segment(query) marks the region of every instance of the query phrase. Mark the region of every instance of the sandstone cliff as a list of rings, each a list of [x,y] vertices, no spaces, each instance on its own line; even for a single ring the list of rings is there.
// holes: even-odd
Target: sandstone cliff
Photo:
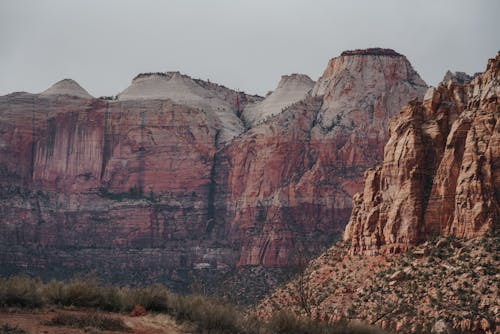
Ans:
[[[391,121],[389,141],[385,147],[384,162],[381,166],[366,172],[364,191],[354,197],[354,209],[343,238],[350,242],[352,253],[400,252],[435,235],[451,235],[470,238],[483,235],[490,229],[497,229],[500,219],[500,54],[495,59],[490,59],[485,72],[477,76],[469,83],[460,84],[461,80],[454,80],[451,75],[436,88],[430,88],[422,102],[414,101],[407,106]]]
[[[223,271],[235,262],[235,251],[226,246],[215,246],[209,231],[214,197],[212,176],[217,146],[225,140],[222,127],[232,136],[232,128],[218,112],[232,116],[239,125],[237,100],[241,107],[260,98],[233,91],[218,85],[181,77],[193,90],[187,92],[184,86],[177,87],[176,103],[168,96],[143,97],[124,94],[119,100],[92,99],[75,81],[63,80],[41,94],[15,93],[0,97],[0,236],[2,273],[26,271],[47,277],[62,276],[92,270],[111,280],[142,282],[164,281],[174,286],[188,283],[187,273],[201,264],[217,269],[218,263],[226,263]],[[204,106],[196,103],[201,101],[192,91],[212,96]],[[222,105],[218,111],[215,102]]]
[[[265,100],[174,72],[141,74],[115,99],[93,99],[75,82],[65,80],[41,94],[15,93],[0,97],[0,181],[1,185],[0,218],[0,261],[4,273],[30,272],[50,277],[94,270],[102,276],[116,280],[144,283],[162,281],[177,287],[186,287],[192,273],[207,275],[232,272],[238,266],[288,267],[302,257],[320,252],[340,236],[351,212],[351,195],[361,190],[362,172],[381,161],[388,120],[411,98],[424,96],[424,84],[404,56],[378,51],[344,55],[333,59],[310,93],[304,96],[313,84],[307,77],[298,75],[284,77],[279,87]],[[240,117],[254,106],[276,106],[277,101],[285,109],[246,130]]]
[[[345,226],[351,211],[351,196],[360,190],[363,171],[381,161],[383,147],[387,138],[387,125],[390,117],[412,98],[423,96],[426,86],[405,57],[393,52],[388,55],[382,52],[372,52],[345,55],[331,59],[324,73],[313,88],[309,97],[262,123],[258,124],[223,149],[218,155],[222,174],[217,173],[218,191],[216,216],[229,228],[229,239],[240,245],[241,249],[238,265],[284,266],[296,262],[298,258],[318,253],[339,237]]]

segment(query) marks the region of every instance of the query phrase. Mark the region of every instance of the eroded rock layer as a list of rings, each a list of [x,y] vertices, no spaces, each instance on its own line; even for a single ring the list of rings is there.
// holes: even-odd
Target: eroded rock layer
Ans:
[[[345,226],[351,211],[351,196],[360,190],[364,170],[380,162],[388,134],[386,129],[390,117],[399,111],[410,99],[423,96],[426,86],[406,58],[393,52],[389,55],[383,54],[350,54],[333,58],[307,98],[291,106],[271,119],[257,125],[225,147],[219,154],[221,167],[217,169],[218,197],[216,218],[223,220],[231,240],[235,240],[241,249],[238,265],[284,266],[295,262],[302,257],[317,253],[339,237]]]
[[[106,277],[121,278],[129,283],[159,281],[175,284],[188,283],[190,273],[226,273],[245,266],[286,267],[324,249],[340,236],[351,212],[351,195],[361,190],[363,170],[381,162],[389,118],[411,99],[424,96],[425,85],[404,57],[394,52],[357,52],[332,59],[324,73],[308,95],[312,82],[305,76],[285,77],[275,100],[286,108],[246,130],[240,117],[248,104],[257,105],[262,99],[189,77],[176,72],[141,74],[115,99],[93,99],[75,82],[63,81],[42,94],[14,93],[0,98],[0,181],[1,185],[0,218],[0,260],[4,273],[22,272],[41,273],[48,277],[92,270]]]
[[[437,87],[428,91],[423,102],[414,101],[402,109],[401,113],[390,122],[390,139],[385,147],[383,165],[366,172],[364,192],[355,195],[353,212],[343,238],[351,243],[351,252],[370,254],[381,252],[399,252],[434,235],[451,235],[468,238],[484,235],[488,230],[497,229],[500,222],[500,53],[496,58],[490,59],[485,72],[477,76],[469,82],[456,80],[451,76]]]

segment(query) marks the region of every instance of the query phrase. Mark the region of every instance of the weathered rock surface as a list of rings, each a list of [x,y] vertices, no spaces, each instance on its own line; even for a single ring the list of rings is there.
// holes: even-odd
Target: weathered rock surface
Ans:
[[[249,126],[253,126],[267,119],[284,111],[285,108],[296,102],[303,100],[308,92],[313,88],[315,82],[306,75],[302,74],[291,74],[282,76],[277,88],[262,101],[255,104],[248,105],[243,112],[242,117]]]
[[[351,196],[360,190],[362,172],[380,161],[388,133],[386,129],[390,117],[412,98],[424,96],[425,84],[404,57],[393,51],[389,54],[349,54],[332,59],[308,98],[291,106],[281,113],[265,122],[258,124],[223,149],[219,155],[222,175],[217,174],[218,189],[217,218],[222,219],[229,230],[230,239],[242,245],[238,266],[252,265],[281,266],[296,262],[298,258],[319,252],[340,236],[351,212]]]
[[[239,94],[224,87],[191,78],[178,72],[169,72],[165,73],[152,73],[140,74],[134,78],[131,85],[118,95],[118,100],[122,101],[135,100],[162,99],[169,99],[176,103],[200,109],[207,113],[208,120],[215,129],[219,132],[217,136],[217,143],[226,143],[244,131],[244,126],[238,115],[242,110],[237,110],[242,107]],[[245,94],[241,94],[244,99]],[[254,98],[257,103],[258,99]]]
[[[496,58],[490,59],[486,71],[476,77],[469,83],[461,84],[451,78],[428,91],[423,102],[414,101],[404,108],[399,115],[392,120],[390,126],[390,138],[385,148],[383,165],[366,172],[364,191],[354,197],[354,209],[343,238],[351,243],[351,252],[370,254],[381,252],[388,253],[399,252],[434,235],[452,235],[469,238],[484,235],[488,230],[497,229],[500,222],[500,53]]]
[[[49,94],[14,93],[0,98],[0,182],[1,186],[0,225],[1,260],[3,273],[27,270],[49,277],[59,274],[95,270],[103,276],[125,280],[132,282],[163,281],[170,282],[183,281],[180,275],[194,269],[198,263],[208,263],[211,268],[223,267],[223,271],[236,262],[235,251],[220,243],[215,246],[209,230],[214,196],[212,180],[220,124],[214,123],[212,111],[174,102],[169,99],[125,99],[121,101],[108,101],[77,96],[82,91],[76,83],[70,82],[71,90],[59,89],[60,83],[51,88]],[[214,95],[231,102],[238,100],[242,105],[257,98],[202,81],[205,90],[212,90]],[[230,111],[237,114],[235,105]]]
[[[161,281],[179,286],[187,282],[189,272],[230,272],[237,266],[285,267],[322,250],[340,237],[351,211],[351,195],[361,190],[362,172],[381,161],[388,119],[412,98],[424,96],[425,85],[404,57],[392,51],[387,53],[359,52],[332,59],[323,75],[304,99],[295,103],[312,83],[305,77],[285,77],[281,89],[302,81],[300,92],[289,88],[290,96],[276,90],[276,100],[289,107],[245,132],[240,116],[247,105],[258,103],[261,99],[173,72],[138,75],[117,100],[91,99],[74,83],[67,83],[50,94],[14,93],[0,98],[0,230],[1,264],[5,272],[29,271],[47,277],[91,270],[108,277],[135,282]]]
[[[71,79],[63,79],[52,86],[40,94],[42,96],[49,96],[66,95],[75,97],[86,98],[90,99],[93,98],[85,89],[81,87],[78,83]]]

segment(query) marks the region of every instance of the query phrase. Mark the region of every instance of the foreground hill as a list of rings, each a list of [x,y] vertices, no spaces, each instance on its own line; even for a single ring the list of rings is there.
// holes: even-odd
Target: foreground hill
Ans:
[[[500,53],[495,58],[490,59],[485,72],[461,82],[452,77],[427,93],[424,101],[412,101],[390,122],[390,138],[385,148],[383,165],[365,172],[365,190],[354,197],[354,208],[344,235],[344,242],[338,244],[310,263],[306,270],[290,283],[277,291],[257,307],[257,313],[263,316],[276,309],[290,308],[307,316],[326,320],[359,319],[396,332],[448,333],[454,330],[476,333],[498,333],[500,320],[498,296],[499,286],[499,245],[498,230],[500,222]]]

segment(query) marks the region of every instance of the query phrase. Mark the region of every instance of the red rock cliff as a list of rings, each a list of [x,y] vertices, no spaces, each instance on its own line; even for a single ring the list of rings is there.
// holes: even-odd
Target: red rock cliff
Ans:
[[[357,52],[332,59],[324,73],[304,100],[295,103],[247,130],[238,116],[253,109],[244,106],[260,102],[260,98],[239,93],[221,86],[193,79],[176,72],[140,74],[115,100],[94,99],[75,82],[65,80],[41,94],[16,93],[0,97],[0,181],[1,185],[0,218],[0,261],[4,272],[30,271],[50,277],[92,269],[104,276],[144,283],[155,281],[180,283],[188,281],[188,272],[207,269],[224,272],[237,266],[283,267],[293,263],[297,256],[318,253],[340,236],[351,212],[351,195],[361,190],[363,170],[381,162],[383,146],[386,141],[388,120],[410,99],[423,96],[425,84],[403,56],[389,52]],[[286,94],[268,96],[288,106],[283,97],[290,95],[294,102],[313,83],[303,76],[293,74],[282,87]]]
[[[399,252],[434,235],[452,235],[469,238],[483,235],[488,229],[497,229],[500,222],[500,52],[495,59],[489,59],[486,71],[468,83],[461,84],[454,80],[444,81],[439,86],[428,91],[423,102],[413,101],[408,105],[391,121],[389,141],[385,147],[383,166],[366,171],[364,191],[353,198],[354,208],[343,238],[351,243],[351,252],[370,254],[381,252]]]
[[[218,217],[223,218],[228,229],[229,238],[242,246],[238,265],[284,266],[294,262],[298,257],[319,252],[341,235],[351,211],[351,196],[361,188],[363,170],[381,161],[383,148],[386,141],[388,120],[410,99],[423,96],[426,86],[404,57],[393,52],[389,55],[384,53],[348,54],[332,59],[307,99],[295,104],[273,118],[257,125],[225,147],[219,154],[222,174],[218,174],[220,189],[218,193]]]

